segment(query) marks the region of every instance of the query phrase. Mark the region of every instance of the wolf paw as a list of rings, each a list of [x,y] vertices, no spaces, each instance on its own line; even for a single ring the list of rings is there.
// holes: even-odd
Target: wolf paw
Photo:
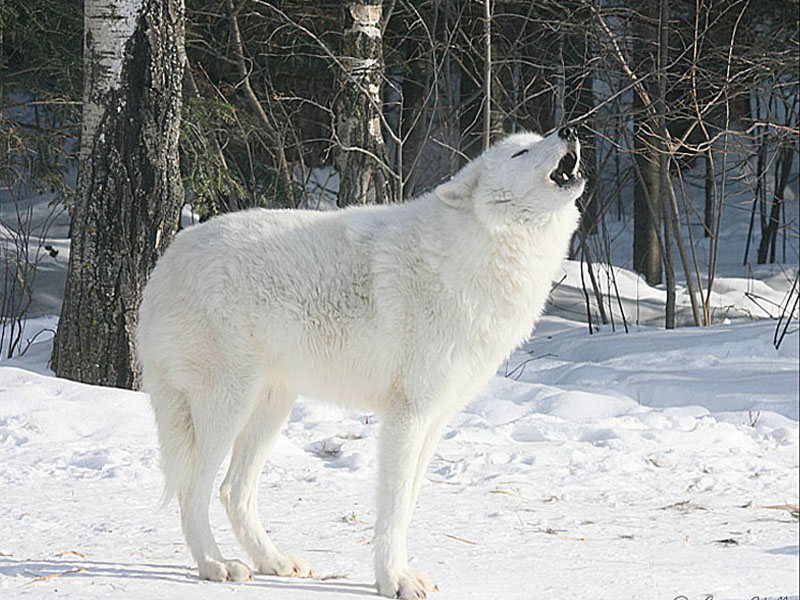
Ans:
[[[395,575],[378,580],[377,586],[379,594],[386,597],[407,600],[419,600],[427,598],[427,592],[438,591],[438,587],[432,578],[426,572],[416,569],[406,568]]]
[[[198,565],[199,575],[201,579],[216,581],[232,581],[236,582],[249,581],[253,581],[253,575],[251,569],[241,561],[235,559],[222,561],[210,560]]]
[[[290,555],[280,554],[272,558],[259,562],[256,566],[257,572],[261,574],[278,576],[283,577],[291,577],[304,578],[311,577],[312,573],[310,568],[307,562],[301,558]]]

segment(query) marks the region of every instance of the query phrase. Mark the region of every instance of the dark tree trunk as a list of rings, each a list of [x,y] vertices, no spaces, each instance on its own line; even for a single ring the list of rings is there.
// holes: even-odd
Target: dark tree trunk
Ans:
[[[344,7],[344,29],[340,62],[339,90],[335,102],[335,160],[339,176],[338,205],[342,206],[357,204],[388,203],[396,200],[396,186],[388,167],[388,154],[382,131],[382,88],[384,69],[381,26],[383,2],[379,0],[349,0]]]
[[[456,68],[461,71],[459,79],[460,88],[458,94],[461,100],[461,105],[457,108],[458,120],[458,128],[460,132],[460,150],[466,157],[473,158],[479,155],[482,151],[482,117],[481,113],[482,105],[482,92],[475,74],[469,72],[460,61]]]
[[[56,375],[89,383],[135,389],[140,375],[134,352],[134,335],[142,290],[152,267],[177,230],[183,194],[178,162],[178,140],[183,62],[183,0],[143,0],[131,34],[122,43],[122,68],[116,74],[116,83],[111,69],[100,67],[107,39],[87,22],[86,66],[99,72],[90,75],[84,90],[84,122],[77,199],[72,216],[70,261],[64,300],[52,358]],[[123,19],[131,3],[113,5],[105,1],[97,19],[108,18],[108,11],[120,10],[104,25],[109,28],[114,18]],[[92,102],[98,110],[94,124],[90,116]]]
[[[419,165],[427,136],[428,128],[427,91],[431,83],[430,70],[431,61],[417,55],[418,49],[412,48],[409,42],[408,56],[404,70],[402,89],[402,127],[398,130],[402,139],[402,158],[403,196],[407,199],[416,195],[420,170]]]
[[[714,202],[714,184],[712,158],[709,151],[704,155],[705,177],[705,183],[704,187],[705,195],[704,220],[704,237],[710,237],[713,229],[715,209]]]
[[[757,258],[758,264],[764,264],[768,261],[774,264],[781,211],[785,189],[788,183],[794,151],[791,147],[785,147],[780,154],[780,159],[776,161],[775,188],[768,219],[762,227],[762,235],[759,246]]]
[[[666,286],[665,329],[675,329],[675,320],[676,298],[673,241],[673,229],[672,212],[670,198],[669,149],[667,145],[668,134],[667,127],[667,68],[669,57],[669,30],[668,26],[670,11],[669,0],[660,0],[658,95],[656,105],[657,121],[659,125],[659,143],[658,147],[659,169],[659,203],[661,207],[664,237],[663,257]]]
[[[755,192],[751,209],[751,213],[745,247],[743,265],[747,264],[749,256],[749,252],[753,235],[756,212],[759,213],[762,234],[763,234],[765,225],[766,185],[766,139],[763,131],[758,134],[759,143],[756,158],[757,162],[756,173],[757,178]],[[758,98],[756,95],[756,108],[758,105]],[[756,109],[756,118],[758,107]]]
[[[585,125],[581,130],[581,167],[586,180],[586,188],[580,200],[581,210],[581,230],[586,236],[596,233],[600,212],[595,191],[596,187],[595,150],[596,139],[593,133],[593,117],[584,118],[594,107],[592,52],[591,43],[591,14],[589,9],[578,4],[568,3],[570,18],[577,24],[564,35],[563,46],[565,85],[564,102],[565,122],[576,122]]]
[[[634,225],[633,258],[634,269],[645,277],[650,286],[660,284],[662,280],[662,263],[658,232],[660,227],[661,200],[659,159],[657,153],[652,148],[652,139],[645,142],[646,137],[639,121],[646,119],[642,113],[637,113],[635,131],[635,161],[638,166],[634,189]]]
[[[444,100],[440,104],[441,109],[436,118],[442,123],[445,133],[444,138],[449,146],[454,149],[460,148],[462,135],[459,112],[462,104],[462,84],[463,72],[453,48],[447,48],[444,53],[443,75],[440,79],[440,87],[439,92]],[[443,39],[449,39],[460,26],[458,12],[451,2],[444,2],[442,9],[443,14],[442,19],[444,28]],[[451,151],[448,155],[445,176],[452,176],[457,172],[461,163],[460,158],[457,152]]]
[[[633,264],[636,271],[644,275],[649,285],[656,285],[662,283],[662,261],[659,237],[661,208],[660,170],[658,134],[660,127],[651,114],[652,107],[648,107],[639,93],[635,91],[633,95],[634,131],[634,143],[636,170],[634,193],[634,223]],[[636,34],[633,46],[637,64],[643,64],[645,69],[654,72],[657,68],[655,57],[658,34],[653,25],[640,18],[634,24]],[[655,5],[648,4],[651,13],[655,11]]]

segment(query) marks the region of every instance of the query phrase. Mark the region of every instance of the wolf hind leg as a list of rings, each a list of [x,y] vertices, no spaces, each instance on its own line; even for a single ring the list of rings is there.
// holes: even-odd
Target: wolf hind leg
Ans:
[[[263,574],[290,577],[309,577],[312,573],[304,559],[280,553],[267,535],[258,513],[258,483],[262,469],[280,435],[280,431],[294,402],[295,396],[286,389],[270,386],[262,393],[245,425],[236,438],[229,468],[220,490],[220,496],[225,507],[237,538],[254,562],[256,571]]]
[[[216,581],[246,581],[252,579],[252,570],[241,561],[222,558],[209,523],[209,505],[216,474],[252,406],[253,398],[251,391],[240,385],[231,385],[227,390],[217,390],[215,394],[205,391],[191,395],[191,416],[194,430],[193,457],[190,474],[184,481],[178,495],[181,512],[181,524],[189,549],[197,564],[200,578]],[[222,411],[216,407],[226,407]]]

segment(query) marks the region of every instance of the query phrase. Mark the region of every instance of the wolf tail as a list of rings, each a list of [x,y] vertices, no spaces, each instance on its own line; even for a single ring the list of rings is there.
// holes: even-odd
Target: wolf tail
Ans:
[[[160,503],[163,509],[175,495],[181,496],[186,493],[191,482],[196,460],[196,434],[189,401],[184,392],[163,385],[149,387],[152,408],[155,416],[161,453],[161,464],[164,477],[164,487]]]

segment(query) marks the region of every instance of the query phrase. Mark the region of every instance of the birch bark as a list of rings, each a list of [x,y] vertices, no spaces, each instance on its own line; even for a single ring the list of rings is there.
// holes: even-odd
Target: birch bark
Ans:
[[[53,353],[53,367],[57,375],[89,383],[135,389],[139,379],[133,341],[141,295],[148,274],[177,229],[183,194],[178,162],[178,142],[183,62],[184,13],[183,0],[89,0],[85,1],[84,108],[76,202],[72,208],[70,260],[63,305]]]
[[[388,154],[382,131],[382,87],[384,75],[381,23],[383,4],[381,0],[351,0],[345,4],[345,28],[339,60],[340,66],[339,89],[335,105],[335,124],[334,131],[337,144],[335,160],[340,179],[338,205],[384,203],[395,201],[396,195],[392,174],[388,167]]]

